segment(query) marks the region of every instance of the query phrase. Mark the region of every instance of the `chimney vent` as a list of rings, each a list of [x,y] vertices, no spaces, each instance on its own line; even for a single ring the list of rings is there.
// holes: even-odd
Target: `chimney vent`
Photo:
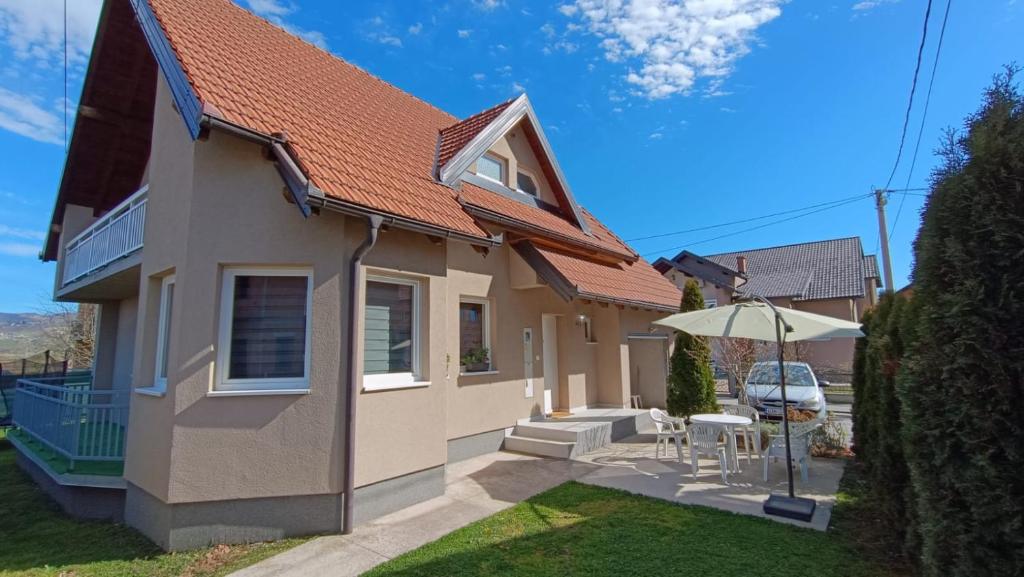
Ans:
[[[746,257],[742,255],[738,255],[736,258],[737,270],[740,274],[746,274],[747,270],[747,261]]]

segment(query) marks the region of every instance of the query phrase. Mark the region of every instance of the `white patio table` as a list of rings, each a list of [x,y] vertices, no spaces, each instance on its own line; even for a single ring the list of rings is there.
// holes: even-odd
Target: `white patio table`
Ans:
[[[712,424],[725,429],[727,436],[727,444],[733,472],[739,472],[739,462],[736,441],[735,427],[740,426],[748,426],[752,424],[752,419],[738,415],[718,414],[697,414],[690,416],[690,421],[698,423]]]

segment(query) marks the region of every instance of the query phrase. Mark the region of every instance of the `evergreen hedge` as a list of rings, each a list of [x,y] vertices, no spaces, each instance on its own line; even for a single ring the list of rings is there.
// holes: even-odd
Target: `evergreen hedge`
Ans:
[[[909,302],[889,295],[866,319],[866,337],[857,343],[854,372],[855,404],[854,413],[857,456],[866,469],[881,521],[923,574],[929,577],[1024,576],[1024,101],[1014,80],[1015,68],[1008,68],[987,91],[982,108],[967,120],[963,134],[950,132],[940,152],[944,162],[935,172],[915,246],[914,293]]]
[[[671,415],[687,417],[694,414],[718,411],[713,372],[711,366],[711,352],[706,338],[691,335],[677,330],[674,348],[670,361],[667,397],[667,410]],[[703,297],[696,280],[690,279],[685,283],[679,312],[703,310],[705,306]]]

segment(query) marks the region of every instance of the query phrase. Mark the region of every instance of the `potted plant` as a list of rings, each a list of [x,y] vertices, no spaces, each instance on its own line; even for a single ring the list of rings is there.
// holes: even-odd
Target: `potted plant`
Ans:
[[[480,372],[486,371],[490,369],[489,350],[483,347],[469,349],[461,358],[460,361],[463,373]]]

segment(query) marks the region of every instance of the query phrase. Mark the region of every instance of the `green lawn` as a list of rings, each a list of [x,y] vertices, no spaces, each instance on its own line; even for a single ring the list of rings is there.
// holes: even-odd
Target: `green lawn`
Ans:
[[[17,429],[11,429],[6,435],[15,439],[37,456],[54,472],[58,474],[72,473],[84,475],[114,476],[118,477],[123,475],[123,461],[78,461],[73,469],[70,460],[54,451],[25,432]],[[82,433],[81,447],[88,446],[88,439],[94,438],[89,424],[81,425]],[[122,427],[111,427],[111,434],[123,439],[124,433]]]
[[[703,507],[683,506],[617,491],[570,482],[538,495],[507,510],[456,531],[432,543],[397,558],[365,574],[369,577],[474,575],[531,576],[583,575],[589,577],[632,575],[654,575],[724,577],[821,575],[831,577],[864,577],[890,574],[856,551],[851,543],[833,535],[786,525],[760,518],[739,515]]]
[[[80,577],[168,577],[184,575],[192,577],[209,577],[223,575],[295,546],[304,540],[294,539],[265,544],[233,546],[220,546],[181,553],[165,554],[142,535],[130,528],[112,523],[78,521],[68,517],[15,465],[15,449],[5,440],[0,440],[0,563],[0,577],[72,576]]]

